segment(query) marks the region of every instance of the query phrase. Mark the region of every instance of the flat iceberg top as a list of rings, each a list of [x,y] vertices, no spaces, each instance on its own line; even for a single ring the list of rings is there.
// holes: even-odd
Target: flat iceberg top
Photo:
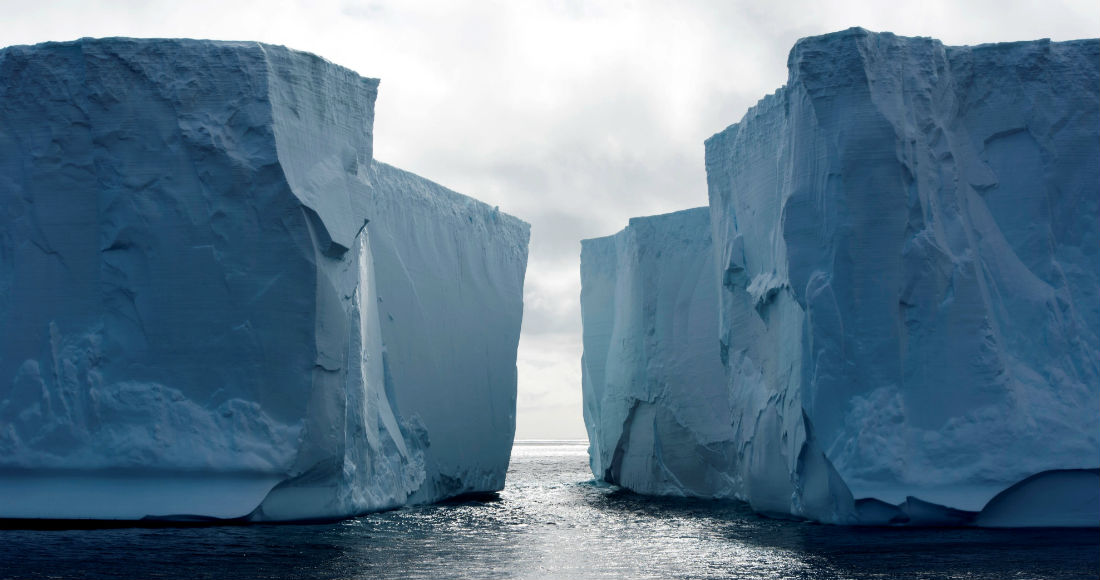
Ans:
[[[708,141],[726,133],[736,132],[745,121],[755,118],[784,101],[785,95],[793,84],[808,83],[812,85],[837,86],[855,81],[861,85],[874,76],[867,76],[860,80],[835,73],[842,67],[834,60],[838,53],[863,44],[887,49],[907,51],[917,47],[939,48],[951,56],[969,54],[987,60],[1000,60],[1004,64],[1028,65],[1034,74],[1043,75],[1043,65],[1056,64],[1059,69],[1067,65],[1055,63],[1060,58],[1071,57],[1083,63],[1100,51],[1100,39],[1081,39],[1056,42],[1046,39],[952,46],[930,37],[906,37],[887,32],[875,32],[859,27],[853,27],[845,30],[799,39],[789,52],[787,64],[790,76],[788,83],[762,98],[753,106],[748,109],[742,119],[712,136]],[[1053,53],[1053,58],[1037,60],[1022,57],[1044,52]],[[1086,85],[1091,71],[1082,70],[1081,79]],[[865,58],[872,57],[875,52],[863,50],[860,55]],[[864,74],[872,72],[870,67],[864,67]],[[894,57],[898,55],[880,54]]]
[[[587,244],[592,245],[604,244],[618,236],[624,236],[629,231],[638,231],[643,229],[651,235],[670,236],[679,236],[689,238],[698,238],[700,242],[709,239],[709,207],[700,207],[649,216],[630,217],[627,227],[612,235],[581,240],[582,247]]]
[[[498,236],[504,241],[515,244],[516,249],[525,252],[530,235],[530,224],[482,201],[455,191],[412,173],[375,160],[371,168],[370,181],[374,187],[373,195],[383,195],[395,191],[401,191],[401,204],[422,209],[430,209],[438,214],[454,217],[460,221],[464,220],[484,234]]]
[[[122,58],[141,57],[144,61],[155,55],[169,53],[182,57],[176,65],[183,69],[199,68],[205,61],[207,65],[212,65],[218,54],[235,53],[254,53],[261,54],[266,52],[283,53],[289,57],[305,59],[325,64],[360,78],[364,82],[377,88],[378,79],[361,77],[355,72],[335,64],[317,55],[308,52],[291,49],[284,46],[254,41],[231,41],[183,38],[86,37],[70,41],[52,41],[29,45],[12,45],[0,48],[0,56],[9,53],[23,55],[34,54],[40,57],[48,53],[62,53],[76,50],[105,55],[112,54]]]

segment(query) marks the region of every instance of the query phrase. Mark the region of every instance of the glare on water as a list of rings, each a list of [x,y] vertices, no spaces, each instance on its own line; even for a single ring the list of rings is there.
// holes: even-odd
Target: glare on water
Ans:
[[[855,529],[761,518],[739,503],[672,498],[647,498],[593,483],[583,443],[520,443],[514,449],[506,487],[497,497],[407,508],[333,524],[229,527],[50,531],[0,530],[0,577],[382,578],[894,578],[1095,578],[1100,572],[1100,532],[1059,530]]]

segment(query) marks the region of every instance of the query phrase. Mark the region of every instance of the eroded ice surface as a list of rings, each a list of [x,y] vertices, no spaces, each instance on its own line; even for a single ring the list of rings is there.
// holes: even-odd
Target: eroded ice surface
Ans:
[[[0,50],[0,329],[0,487],[35,481],[55,491],[51,494],[0,493],[0,517],[134,517],[179,514],[276,520],[335,517],[502,486],[514,424],[515,370],[528,225],[408,173],[372,164],[372,125],[377,83],[309,54],[263,44],[175,40],[87,39]],[[420,357],[440,362],[418,375],[411,362]],[[466,312],[455,319],[438,318],[449,310]]]
[[[386,164],[377,162],[372,165],[370,195],[366,197],[366,213],[371,216],[370,236],[377,275],[378,301],[390,399],[403,416],[416,417],[417,430],[425,430],[431,445],[424,451],[427,479],[414,496],[416,501],[431,501],[465,492],[502,490],[514,436],[517,376],[516,360],[523,304],[522,299],[530,229],[528,224],[493,207]]]
[[[582,241],[581,265],[584,354],[582,363],[585,419],[589,435],[592,471],[597,477],[641,493],[746,499],[760,512],[787,516],[794,500],[800,507],[796,514],[832,522],[849,516],[853,510],[852,498],[812,442],[792,441],[780,433],[775,411],[762,412],[771,402],[767,391],[730,391],[726,384],[718,341],[718,272],[714,265],[708,208],[699,208],[670,214],[632,219],[628,227],[614,236]],[[761,413],[764,428],[745,434],[743,415]],[[797,487],[790,484],[787,468],[804,478]],[[802,454],[788,452],[788,444],[806,448]],[[800,463],[787,467],[784,454],[791,455]]]
[[[996,492],[1028,476],[1049,469],[1095,467],[1100,461],[1100,349],[1098,185],[1100,176],[1098,41],[1032,42],[949,48],[932,39],[899,37],[854,29],[800,41],[791,52],[789,84],[750,110],[742,121],[707,140],[707,170],[715,240],[723,275],[721,335],[731,391],[766,389],[809,418],[821,447],[856,496],[899,501],[908,496],[977,510]],[[969,498],[951,497],[957,490],[971,490]]]
[[[670,336],[651,324],[612,325],[609,316],[639,319],[670,306],[656,301],[664,276],[605,258],[600,269],[582,264],[586,386],[606,384],[604,395],[586,401],[595,475],[647,493],[694,493],[683,481],[702,477],[721,463],[729,487],[700,495],[735,495],[759,511],[840,523],[968,524],[995,521],[990,513],[976,514],[995,494],[1037,473],[1100,466],[1100,190],[1100,41],[1030,42],[950,48],[933,39],[900,37],[854,29],[800,41],[790,53],[788,84],[750,109],[743,119],[705,142],[717,294],[718,346],[725,384],[720,391],[687,375],[662,377],[686,391],[660,404],[673,408],[695,397],[716,402],[713,417],[696,416],[684,431],[722,433],[729,439],[696,455],[695,471],[672,482],[659,444],[618,445],[622,429],[639,430],[637,416],[655,396],[646,378],[654,360],[684,356]],[[595,361],[611,360],[625,368],[619,385],[591,371],[590,338],[605,334],[612,330],[610,346],[646,344],[609,357],[596,346]],[[667,409],[644,415],[643,442],[668,430]],[[648,481],[622,481],[614,471],[618,448],[623,464],[646,465]],[[611,248],[611,238],[588,243],[582,252],[595,265],[597,247]],[[654,256],[681,246],[671,238],[651,241]],[[1085,486],[1074,496],[1087,506],[1100,492]],[[1030,485],[999,504],[1020,506]]]
[[[666,215],[632,219],[629,226],[614,236],[583,241],[581,259],[584,354],[582,364],[584,410],[589,437],[592,470],[605,480],[643,493],[727,496],[730,487],[720,455],[709,451],[706,446],[719,445],[731,439],[722,370],[717,357],[716,287],[706,207]],[[713,468],[694,467],[717,461]]]

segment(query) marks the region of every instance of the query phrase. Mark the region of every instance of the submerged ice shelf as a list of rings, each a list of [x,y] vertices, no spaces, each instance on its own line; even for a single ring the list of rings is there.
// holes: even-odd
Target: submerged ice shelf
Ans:
[[[588,341],[612,320],[637,318],[676,308],[658,301],[665,283],[636,258],[627,270],[586,267],[610,238],[587,242],[582,253],[582,310],[586,334],[584,364],[620,370],[584,378],[594,474],[644,492],[742,498],[761,512],[839,523],[921,522],[1040,525],[1097,525],[1095,469],[1100,463],[1100,163],[1100,41],[1029,42],[963,47],[854,29],[801,41],[791,50],[789,83],[705,143],[713,254],[694,261],[714,260],[715,302],[691,310],[713,309],[716,347],[723,372],[721,389],[693,374],[664,373],[657,398],[650,367],[675,370],[681,347],[667,330],[687,323],[617,325],[614,344],[645,344],[647,348],[613,352]],[[665,460],[662,434],[690,433],[691,463]],[[1020,516],[1025,500],[1056,489],[1069,500]],[[680,251],[679,236],[651,235],[646,252]],[[709,400],[708,415],[686,419],[680,408],[692,400]],[[628,481],[615,469],[616,463],[645,466]],[[676,218],[658,216],[650,229],[674,231]],[[650,404],[658,406],[639,427],[636,414]]]
[[[0,55],[0,326],[0,517],[123,518],[182,515],[267,520],[331,518],[502,487],[514,430],[517,351],[529,226],[497,209],[372,159],[372,131],[377,82],[305,53],[257,43],[178,40],[88,39],[9,48]]]

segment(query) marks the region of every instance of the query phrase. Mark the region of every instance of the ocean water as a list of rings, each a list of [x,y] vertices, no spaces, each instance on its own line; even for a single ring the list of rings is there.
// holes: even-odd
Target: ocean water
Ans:
[[[1100,578],[1100,530],[853,529],[761,518],[737,502],[646,498],[591,483],[585,445],[560,443],[520,444],[514,448],[507,486],[497,497],[396,510],[332,524],[78,530],[0,530],[0,578],[530,578],[534,579],[665,578]]]

